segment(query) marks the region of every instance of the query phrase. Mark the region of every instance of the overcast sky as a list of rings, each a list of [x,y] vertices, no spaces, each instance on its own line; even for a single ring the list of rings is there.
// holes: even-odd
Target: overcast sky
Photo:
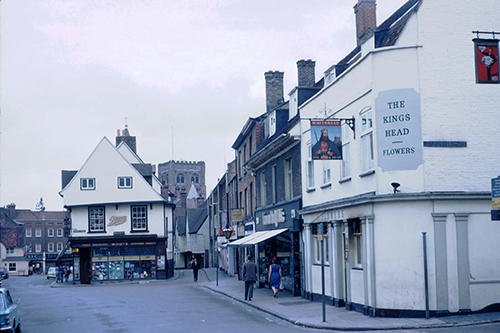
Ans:
[[[137,153],[147,163],[158,164],[172,159],[205,161],[207,192],[211,190],[235,155],[231,146],[248,117],[258,116],[265,111],[265,70],[285,71],[285,97],[297,83],[296,61],[300,59],[316,60],[316,80],[329,67],[337,62],[355,46],[354,5],[357,0],[223,0],[164,1],[142,0],[46,0],[1,0],[1,76],[0,207],[13,202],[20,208],[32,209],[42,196],[48,210],[61,210],[63,203],[58,194],[61,188],[61,169],[79,169],[102,137],[107,136],[113,143],[117,128],[123,128],[126,118],[131,134],[137,137]],[[402,4],[405,0],[377,0],[378,24]]]

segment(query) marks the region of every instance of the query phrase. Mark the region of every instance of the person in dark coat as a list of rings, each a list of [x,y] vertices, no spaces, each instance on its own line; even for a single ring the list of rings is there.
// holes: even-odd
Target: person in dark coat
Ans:
[[[194,281],[196,282],[198,279],[198,274],[199,266],[198,262],[196,258],[194,258],[192,262],[192,266]]]
[[[247,300],[251,301],[253,296],[253,291],[254,285],[257,279],[257,268],[256,264],[252,261],[251,255],[247,256],[247,261],[244,263],[243,268],[243,279],[245,283],[245,300]]]

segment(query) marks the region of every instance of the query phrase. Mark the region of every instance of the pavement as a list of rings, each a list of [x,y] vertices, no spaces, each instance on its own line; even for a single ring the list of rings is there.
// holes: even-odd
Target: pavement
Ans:
[[[107,282],[94,283],[90,285],[75,285],[71,282],[61,283],[51,282],[51,288],[68,288],[82,286],[86,287],[99,286],[105,284],[109,285],[124,284],[152,284],[187,283],[195,283],[199,287],[213,293],[221,295],[252,308],[263,312],[300,327],[329,330],[352,331],[412,330],[417,329],[445,328],[462,327],[500,323],[500,312],[474,313],[474,314],[426,318],[392,318],[370,317],[355,311],[349,311],[342,307],[326,305],[326,322],[322,321],[322,304],[318,302],[312,302],[299,296],[292,296],[289,292],[281,291],[278,298],[274,298],[270,289],[266,288],[255,288],[252,301],[244,301],[244,282],[229,276],[224,271],[219,271],[218,278],[215,268],[200,269],[198,282],[193,282],[192,270],[176,270],[173,277],[167,280],[143,280]]]
[[[392,318],[370,317],[355,311],[351,311],[326,304],[326,322],[322,322],[322,304],[318,302],[312,302],[299,296],[293,296],[287,292],[280,292],[279,298],[273,298],[271,289],[265,288],[254,289],[254,296],[251,301],[244,301],[244,282],[239,280],[235,277],[230,277],[220,270],[217,282],[215,269],[202,269],[199,274],[205,274],[204,278],[199,279],[200,286],[218,294],[223,295],[229,298],[301,327],[320,329],[348,331],[371,331],[425,329],[436,328],[449,328],[465,326],[472,326],[496,323],[500,323],[500,312],[477,313],[465,315],[450,316],[426,319],[422,318]]]

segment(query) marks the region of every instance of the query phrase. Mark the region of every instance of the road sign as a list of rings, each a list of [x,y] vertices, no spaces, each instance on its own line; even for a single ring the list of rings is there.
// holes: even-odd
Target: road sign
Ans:
[[[491,184],[492,188],[491,190],[492,196],[492,205],[491,216],[492,220],[496,221],[500,220],[500,176],[496,177],[498,178],[494,178],[491,180]]]

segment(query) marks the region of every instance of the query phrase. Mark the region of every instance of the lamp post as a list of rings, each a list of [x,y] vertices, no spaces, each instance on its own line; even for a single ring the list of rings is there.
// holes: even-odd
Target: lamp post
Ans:
[[[324,232],[323,223],[319,223],[317,227],[317,238],[319,242],[320,240],[321,256],[321,275],[322,297],[322,322],[326,322],[326,316],[325,295],[325,281],[324,260]]]

